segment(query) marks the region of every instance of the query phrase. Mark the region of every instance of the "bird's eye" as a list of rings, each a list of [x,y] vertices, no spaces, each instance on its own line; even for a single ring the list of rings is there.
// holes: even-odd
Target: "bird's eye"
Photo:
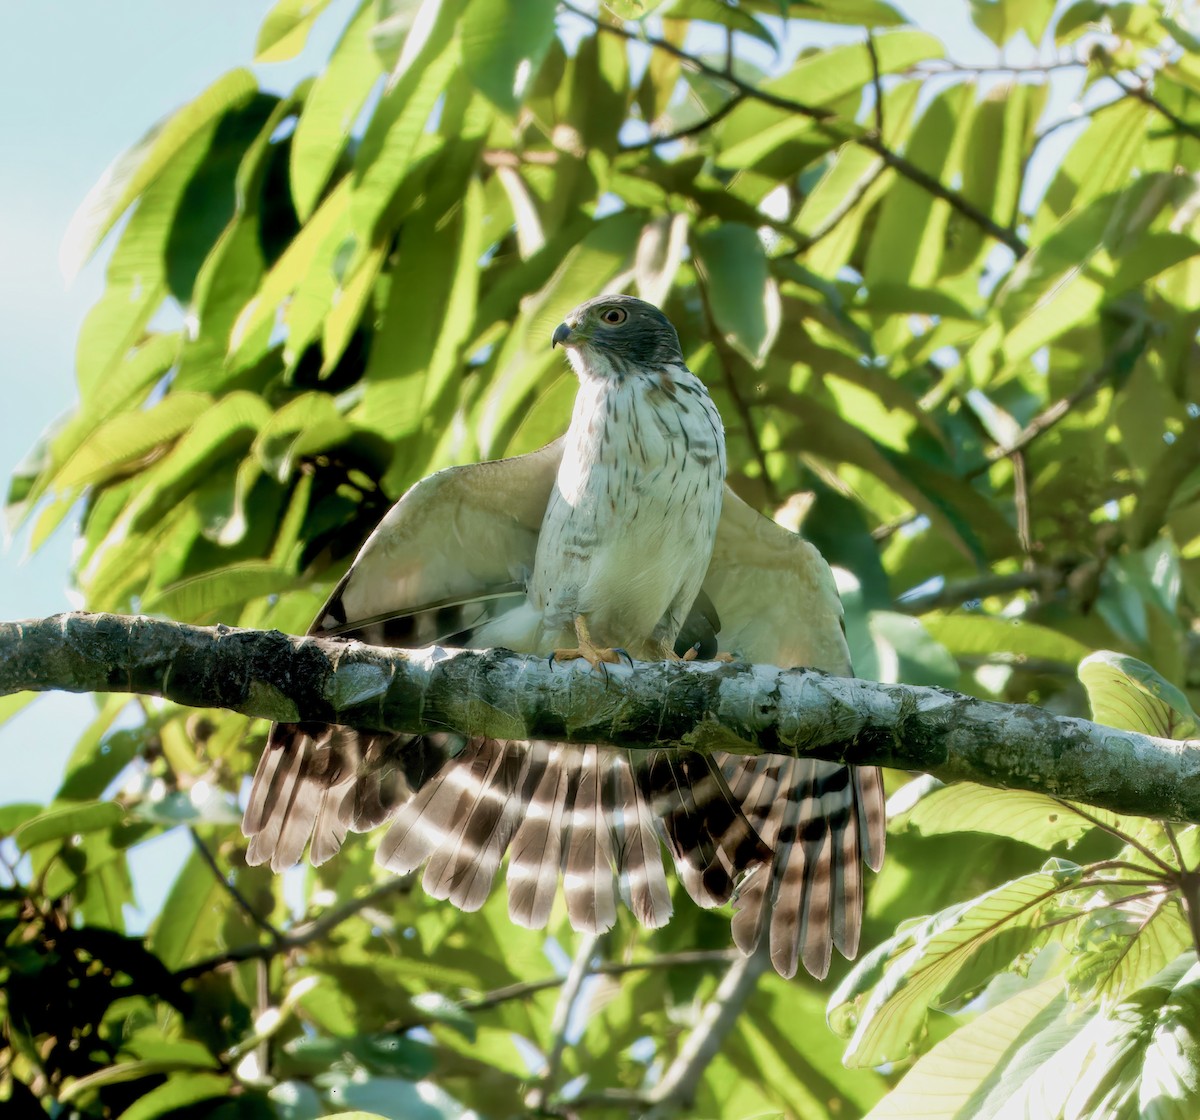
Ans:
[[[625,321],[627,317],[627,313],[624,309],[617,307],[610,307],[603,312],[601,317],[604,322],[611,325],[617,325]]]

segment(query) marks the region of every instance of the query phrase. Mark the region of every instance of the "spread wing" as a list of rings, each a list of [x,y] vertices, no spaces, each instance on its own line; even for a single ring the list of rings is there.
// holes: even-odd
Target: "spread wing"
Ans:
[[[856,950],[862,907],[861,857],[877,868],[883,851],[883,802],[878,770],[778,757],[705,756],[681,751],[628,752],[608,748],[372,733],[313,723],[274,725],[253,782],[242,827],[250,839],[247,860],[281,869],[296,862],[311,839],[311,860],[321,863],[337,852],[348,830],[365,831],[391,820],[378,858],[397,873],[424,866],[426,891],[469,910],[481,906],[507,850],[510,913],[521,925],[544,926],[563,872],[568,914],[576,928],[605,929],[613,924],[618,893],[644,925],[661,925],[672,913],[659,841],[672,853],[686,891],[704,907],[726,903],[742,880],[732,932],[741,949],[751,951],[767,925],[775,967],[791,976],[801,957],[809,971],[823,976],[834,944],[849,956]],[[527,456],[440,471],[409,490],[381,522],[311,627],[311,633],[340,634],[383,645],[418,646],[440,641],[471,645],[474,633],[521,603],[562,449],[561,440]],[[705,587],[680,636],[680,649],[700,639],[758,662],[850,672],[837,595],[829,568],[811,545],[750,509],[728,490]]]
[[[242,828],[250,839],[247,861],[280,870],[297,862],[311,839],[310,856],[318,864],[336,853],[348,830],[364,831],[392,821],[378,851],[380,863],[401,874],[425,865],[426,892],[470,910],[482,906],[504,854],[508,853],[509,910],[515,921],[535,927],[546,924],[562,873],[569,917],[577,929],[607,929],[613,924],[618,893],[644,925],[661,926],[672,912],[660,845],[673,854],[682,884],[697,903],[710,907],[728,902],[742,873],[769,855],[730,793],[720,766],[708,755],[682,751],[637,751],[584,746],[374,733],[317,724],[273,725],[250,791]],[[309,632],[350,636],[376,644],[412,647],[431,643],[505,645],[530,652],[504,620],[523,613],[525,581],[534,563],[538,534],[562,453],[562,440],[529,455],[442,471],[413,486],[385,516],[317,618]]]
[[[853,768],[825,761],[774,756],[723,756],[718,759],[734,798],[772,853],[771,861],[753,870],[739,888],[733,927],[734,940],[744,952],[751,952],[767,927],[772,960],[780,974],[794,976],[799,959],[818,978],[827,974],[833,945],[849,958],[856,954],[863,907],[862,860],[877,871],[883,859],[885,819],[882,779],[877,768]],[[754,511],[727,488],[711,564],[703,588],[719,619],[718,646],[750,662],[815,668],[850,677],[850,659],[842,627],[842,608],[830,568],[813,545]]]
[[[345,634],[376,644],[413,647],[429,644],[487,617],[522,591],[524,575],[532,568],[539,529],[561,456],[562,440],[529,455],[440,471],[414,485],[387,513],[310,627],[310,634]],[[365,831],[386,821],[437,773],[454,744],[442,735],[421,737],[363,732],[318,724],[273,724],[253,782],[242,826],[250,840],[247,861],[281,870],[297,862],[310,838],[312,861],[321,863],[337,851],[348,830]]]

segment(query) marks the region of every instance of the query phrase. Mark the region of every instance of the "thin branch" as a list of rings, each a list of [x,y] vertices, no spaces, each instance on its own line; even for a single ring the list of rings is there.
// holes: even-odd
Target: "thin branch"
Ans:
[[[582,934],[570,969],[565,977],[550,1025],[551,1045],[547,1055],[545,1066],[540,1075],[538,1086],[527,1095],[526,1105],[536,1111],[544,1108],[557,1080],[566,1046],[571,1017],[584,982],[591,973],[593,961],[600,939],[599,934]]]
[[[706,131],[718,123],[745,101],[745,94],[737,93],[711,114],[692,124],[670,133],[652,135],[643,140],[628,144],[621,145],[619,151],[623,153],[636,152],[688,138]]]
[[[181,980],[197,977],[229,965],[252,960],[264,960],[308,945],[325,937],[345,921],[391,894],[411,887],[413,876],[399,876],[381,884],[362,896],[324,913],[311,921],[302,924],[287,933],[280,933],[271,944],[250,944],[233,948],[223,953],[200,961],[176,971],[174,975]]]
[[[807,104],[762,90],[730,73],[707,63],[666,39],[649,34],[632,32],[620,23],[606,22],[594,13],[578,8],[566,0],[560,0],[561,7],[588,22],[601,31],[660,50],[675,57],[696,71],[714,80],[728,84],[744,95],[766,104],[819,121],[832,119],[836,115],[833,110]]]
[[[347,640],[291,637],[278,632],[196,627],[150,618],[74,614],[20,623],[0,623],[0,693],[57,688],[80,692],[135,692],[198,707],[219,707],[283,722],[313,722],[418,734],[448,730],[471,736],[608,744],[636,750],[683,746],[690,750],[821,758],[856,765],[881,765],[926,772],[948,781],[965,780],[1041,792],[1129,814],[1200,823],[1200,741],[1179,741],[1110,728],[1031,706],[995,703],[943,690],[833,677],[819,671],[715,662],[649,662],[610,666],[602,677],[581,660],[564,666],[502,650],[385,649]]]
[[[1117,72],[1109,71],[1107,76],[1127,94],[1149,106],[1171,123],[1175,129],[1200,140],[1200,129],[1180,117],[1151,93],[1147,82],[1143,81],[1135,85],[1127,83]]]
[[[682,1046],[677,1056],[649,1096],[651,1103],[659,1108],[690,1103],[706,1068],[719,1051],[763,973],[769,968],[769,952],[765,937],[763,942],[753,954],[735,960],[702,1013],[699,1021]]]
[[[1023,590],[1035,590],[1044,595],[1050,595],[1067,584],[1074,568],[1070,565],[1041,566],[1010,573],[989,573],[966,580],[948,582],[936,590],[898,598],[893,608],[906,614],[919,615],[932,610],[961,608],[963,604]]]
[[[1176,870],[1140,841],[1076,804],[1068,804],[1066,800],[1060,797],[1057,800],[1069,811],[1081,816],[1090,823],[1132,847],[1168,876],[1176,875]]]
[[[706,76],[731,86],[745,97],[784,111],[797,114],[818,122],[835,140],[858,144],[874,152],[899,173],[943,201],[1021,257],[1027,252],[1028,246],[1014,231],[1001,226],[978,207],[902,156],[888,148],[880,137],[872,133],[860,135],[830,129],[836,114],[833,110],[774,94],[706,63],[666,40],[655,36],[633,33],[621,24],[606,22],[594,14],[578,8],[566,0],[559,0],[562,7],[592,24],[599,30],[667,52]]]
[[[662,954],[643,960],[628,962],[599,961],[591,969],[593,975],[618,976],[636,972],[731,963],[742,955],[735,949],[696,950]],[[563,985],[566,979],[565,975],[555,975],[538,980],[516,983],[488,992],[476,999],[459,1001],[457,1008],[467,1013],[489,1010],[505,1003],[523,999]],[[393,1033],[399,1033],[419,1027],[432,1025],[438,1021],[437,1015],[421,1015],[388,1023],[384,1029]]]
[[[1083,60],[1073,59],[1046,63],[1010,64],[1006,63],[992,64],[972,64],[949,59],[917,62],[905,70],[903,74],[923,76],[962,74],[1026,74],[1047,75],[1053,72],[1071,69],[1087,69],[1088,63]]]
[[[881,139],[870,134],[847,139],[874,152],[882,158],[887,165],[934,196],[946,202],[961,215],[980,227],[994,239],[1005,245],[1019,258],[1028,253],[1028,245],[1014,230],[1003,227],[983,211],[957,192],[947,187],[936,178],[886,146]]]
[[[759,468],[768,501],[775,505],[779,505],[780,497],[770,472],[768,463],[751,410],[741,391],[739,380],[734,373],[733,366],[737,358],[718,326],[712,307],[705,278],[697,274],[697,285],[708,326],[708,334],[712,341],[722,375],[723,382],[741,421],[743,430]]]
[[[215,879],[250,921],[269,936],[275,945],[279,945],[284,939],[284,935],[255,910],[234,884],[230,882],[222,872],[214,856],[193,826],[189,826],[188,830],[196,850],[211,871]]]
[[[1163,822],[1163,829],[1177,861],[1180,871],[1185,872],[1191,870],[1188,866],[1178,841],[1174,827],[1168,822]]]
[[[643,1111],[644,1120],[655,1120],[677,1112],[691,1102],[708,1065],[717,1054],[755,988],[760,977],[769,967],[769,952],[764,942],[753,954],[735,960],[701,1014],[700,1019],[681,1047],[679,1052],[656,1086],[648,1091],[609,1089],[597,1094],[580,1097],[570,1102],[575,1109],[622,1106]]]

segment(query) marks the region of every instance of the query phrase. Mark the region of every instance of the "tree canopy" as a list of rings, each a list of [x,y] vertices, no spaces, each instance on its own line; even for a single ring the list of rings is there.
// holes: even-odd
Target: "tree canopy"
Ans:
[[[111,237],[106,287],[78,339],[78,404],[35,447],[10,484],[7,509],[38,544],[68,517],[79,521],[75,582],[87,608],[301,634],[371,528],[408,485],[444,465],[534,450],[565,429],[576,385],[549,338],[567,310],[604,290],[628,290],[664,307],[725,419],[733,489],[815,542],[838,571],[857,674],[873,680],[938,685],[1173,740],[1200,734],[1200,360],[1200,30],[1177,4],[981,0],[951,5],[995,51],[964,62],[964,35],[880,0],[580,0],[278,0],[264,19],[251,68],[224,74],[116,159],[67,230],[62,260],[77,270]],[[468,915],[375,868],[372,837],[356,837],[331,864],[282,878],[246,865],[236,806],[266,725],[239,713],[111,694],[75,748],[52,803],[0,805],[1,1099],[34,1115],[316,1117],[351,1108],[388,1117],[621,1116],[682,1105],[700,1116],[889,1117],[1192,1117],[1200,1094],[1200,827],[1130,817],[1037,795],[891,774],[889,857],[872,883],[860,962],[835,962],[833,983],[782,980],[729,949],[729,915],[680,904],[668,926],[649,932],[626,920],[600,939],[574,936],[560,908],[547,932],[513,927],[500,892]],[[189,829],[194,848],[144,935],[129,931],[130,851],[170,829]],[[297,55],[317,18],[346,20],[321,70],[291,90],[272,90],[269,63]],[[2,719],[33,697],[0,698]]]

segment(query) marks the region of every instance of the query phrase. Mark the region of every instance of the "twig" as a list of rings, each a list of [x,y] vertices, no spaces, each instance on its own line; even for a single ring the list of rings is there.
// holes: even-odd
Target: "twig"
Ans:
[[[901,175],[920,186],[933,196],[947,202],[952,208],[982,229],[996,240],[1008,247],[1018,259],[1028,253],[1028,245],[1015,231],[1005,228],[960,194],[947,187],[934,177],[904,157],[888,148],[881,139],[869,134],[847,139],[874,152]]]
[[[229,965],[252,960],[262,960],[303,947],[324,937],[342,923],[390,894],[411,887],[413,876],[400,876],[383,883],[359,898],[352,900],[286,933],[280,933],[272,944],[252,944],[236,947],[178,970],[173,974],[180,980],[193,978]]]
[[[619,151],[623,153],[635,152],[688,138],[708,130],[723,119],[747,98],[740,91],[726,101],[721,107],[708,116],[688,126],[679,129],[671,133],[652,135],[643,140],[620,146]]]
[[[1168,822],[1163,822],[1162,826],[1165,834],[1176,858],[1180,871],[1185,872],[1189,871],[1186,860],[1183,854],[1180,846],[1173,826]]]
[[[1003,63],[993,64],[971,64],[949,59],[935,60],[915,63],[902,72],[907,75],[974,74],[1004,73],[1019,74],[1045,74],[1068,69],[1085,69],[1089,66],[1086,61],[1075,59],[1044,63],[1014,64]]]
[[[548,1052],[545,1066],[539,1077],[539,1085],[527,1095],[526,1104],[535,1111],[543,1109],[557,1079],[566,1045],[566,1037],[572,1013],[584,982],[592,970],[592,959],[598,946],[600,938],[598,934],[582,934],[571,967],[564,981],[550,1026],[551,1046]]]
[[[575,1108],[625,1106],[650,1110],[644,1113],[645,1120],[663,1117],[690,1103],[706,1070],[735,1024],[746,1002],[753,993],[760,977],[769,967],[769,951],[765,941],[753,954],[735,960],[702,1012],[699,1021],[682,1045],[679,1052],[656,1086],[649,1091],[609,1090],[593,1096],[581,1097],[572,1102]]]
[[[1081,806],[1056,796],[1055,800],[1069,811],[1082,817],[1093,825],[1108,833],[1136,850],[1168,876],[1176,875],[1176,870],[1145,845],[1134,837],[1130,836],[1115,826],[1109,824],[1088,811]]]
[[[827,126],[835,119],[836,113],[832,110],[774,94],[706,63],[666,40],[654,36],[635,34],[620,24],[605,22],[595,15],[576,7],[567,0],[559,0],[562,7],[592,24],[599,30],[667,52],[701,73],[731,86],[746,97],[778,109],[800,115]],[[858,144],[874,152],[899,173],[949,205],[1009,248],[1019,257],[1027,252],[1028,246],[1014,231],[1003,227],[967,199],[886,146],[880,137],[873,134],[857,135],[828,130],[835,140]]]
[[[189,825],[188,830],[196,850],[211,871],[215,879],[245,915],[257,926],[270,937],[275,945],[279,945],[284,939],[284,935],[266,919],[259,915],[234,884],[229,881],[222,872],[214,856],[200,837],[195,827]]]
[[[731,963],[741,955],[737,949],[699,950],[664,954],[643,960],[628,962],[599,961],[592,967],[592,975],[619,976],[634,972]],[[460,1001],[457,1005],[458,1009],[467,1013],[489,1010],[504,1003],[522,999],[563,985],[566,976],[556,975],[539,980],[516,983],[493,990],[476,999]],[[421,1015],[388,1023],[384,1029],[395,1034],[438,1022],[437,1015]]]
[[[1010,455],[1013,469],[1013,483],[1018,539],[1023,555],[1023,566],[1027,571],[1034,568],[1031,508],[1025,452],[1017,451]]]
[[[919,615],[932,610],[961,607],[965,603],[979,600],[992,596],[1024,590],[1036,590],[1047,595],[1066,584],[1073,569],[1070,565],[1052,567],[1042,566],[1004,574],[991,573],[967,580],[948,582],[939,589],[918,595],[900,597],[894,604],[894,610],[908,614]]]
[[[697,273],[697,286],[725,387],[732,400],[761,473],[763,485],[768,499],[774,506],[780,504],[780,497],[770,472],[768,462],[749,406],[742,394],[738,379],[733,373],[734,354],[719,329],[712,307],[705,279]]]
[[[566,0],[560,0],[561,7],[595,26],[598,30],[613,34],[630,41],[641,43],[674,56],[698,72],[718,81],[727,83],[746,96],[777,108],[796,113],[818,121],[829,120],[836,116],[833,110],[810,105],[762,90],[730,73],[706,63],[668,40],[646,33],[634,33],[619,23],[606,22],[594,13],[578,8]]]
[[[1158,99],[1150,92],[1147,82],[1143,81],[1137,85],[1127,84],[1116,71],[1108,71],[1107,76],[1124,91],[1125,95],[1131,96],[1152,108],[1171,123],[1175,129],[1200,140],[1200,129],[1180,117]]]

